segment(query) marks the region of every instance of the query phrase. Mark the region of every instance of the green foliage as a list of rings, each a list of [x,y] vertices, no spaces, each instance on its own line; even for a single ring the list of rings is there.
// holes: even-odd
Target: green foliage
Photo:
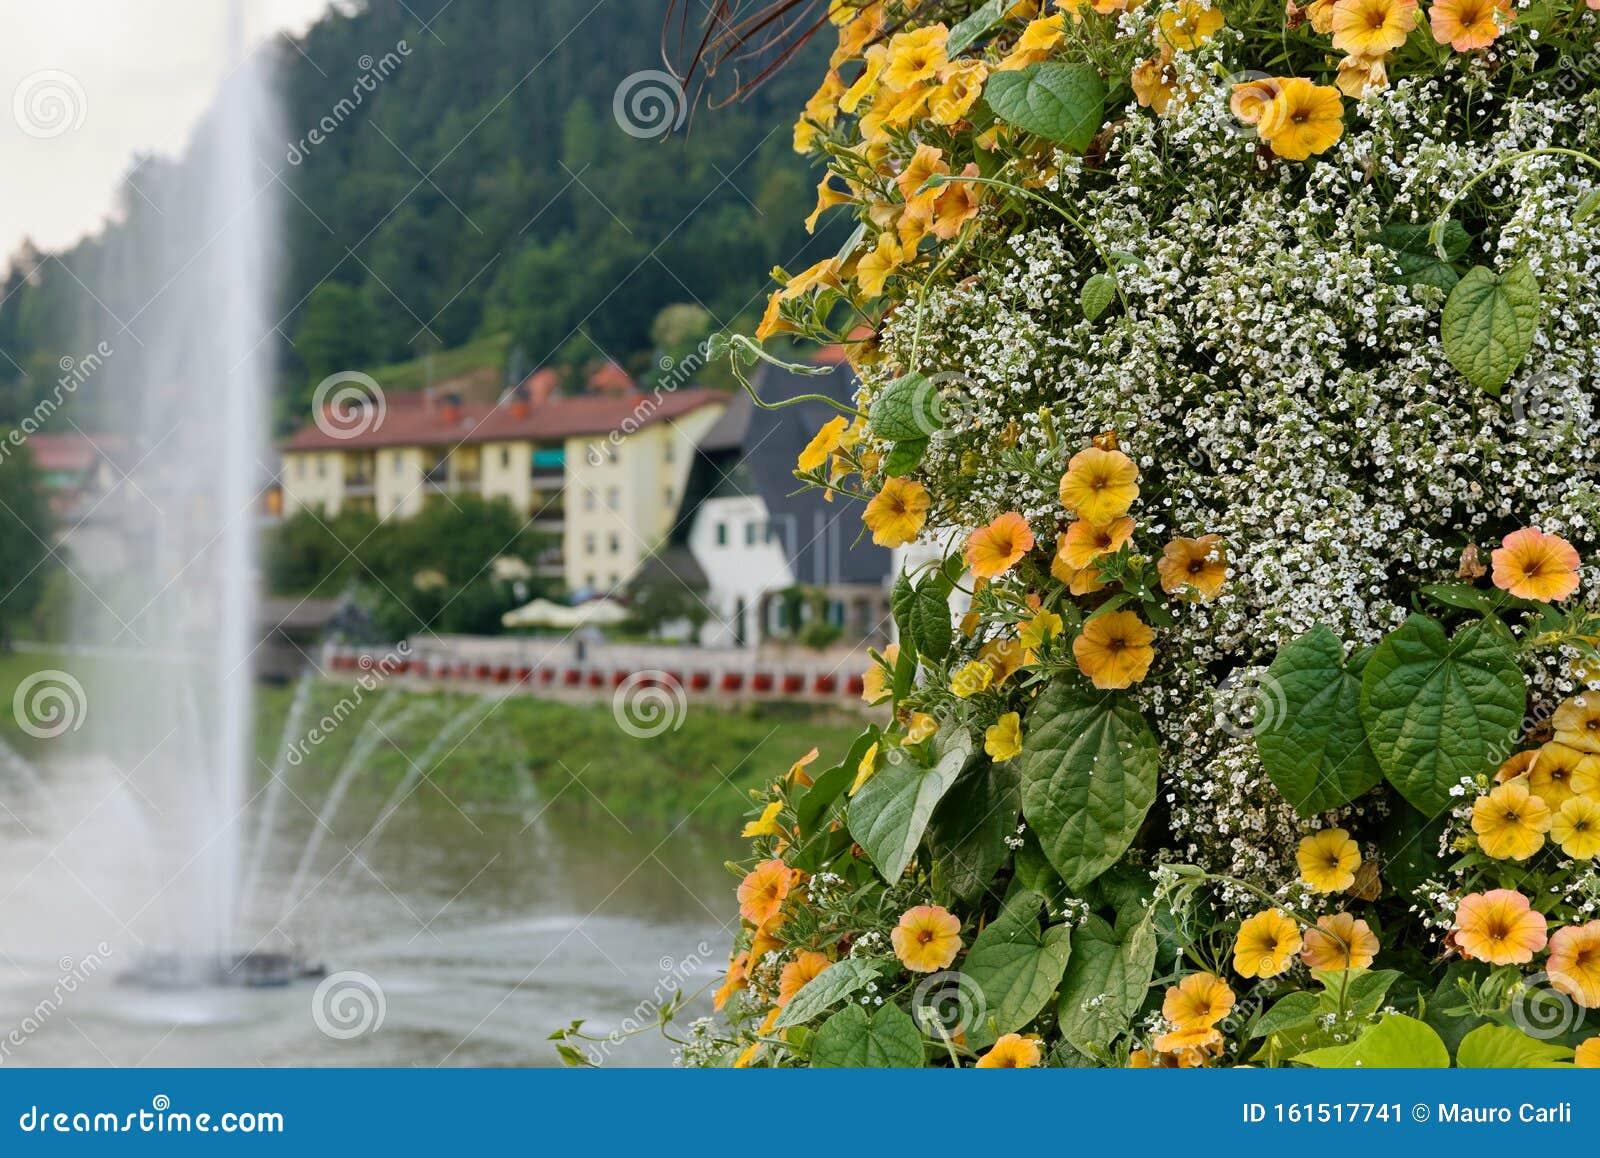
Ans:
[[[860,958],[847,958],[829,965],[795,994],[773,1025],[776,1030],[802,1024],[816,1017],[841,1001],[858,992],[879,976],[882,970],[878,962]]]
[[[849,811],[850,835],[859,843],[888,882],[894,883],[900,878],[922,840],[936,806],[955,781],[971,752],[972,742],[965,730],[953,730],[953,735],[940,734],[934,766],[926,768],[907,756],[887,761],[887,765],[868,780],[853,799]]]
[[[1145,719],[1126,698],[1116,694],[1088,693],[1058,681],[1045,690],[1028,714],[1028,743],[1023,754],[1023,810],[1052,864],[1071,889],[1087,884],[1122,856],[1132,842],[1155,797],[1160,748]]]
[[[914,1021],[895,1003],[884,1003],[870,1016],[862,1006],[853,1004],[832,1016],[817,1032],[813,1045],[812,1065],[825,1068],[848,1067],[852,1068],[919,1067],[924,1059],[923,1038]]]
[[[20,432],[0,430],[0,591],[5,597],[0,603],[0,641],[13,636],[20,625],[28,623],[46,590],[55,520],[48,502],[43,481]]]
[[[981,931],[967,956],[963,970],[980,988],[985,998],[987,1021],[996,1036],[1021,1029],[1042,1010],[1059,985],[1071,954],[1070,928],[1062,923],[1041,928],[1039,914],[1046,898],[1025,890],[1012,896],[998,916]]]
[[[1393,223],[1384,227],[1377,238],[1383,245],[1394,251],[1397,271],[1386,279],[1394,283],[1409,285],[1431,284],[1447,294],[1461,281],[1455,264],[1464,256],[1472,239],[1458,220],[1451,219],[1442,231],[1438,248],[1432,238],[1432,226],[1427,224]],[[1443,248],[1444,256],[1440,257],[1439,248]]]
[[[1089,276],[1080,291],[1080,307],[1088,320],[1097,321],[1115,302],[1119,284],[1114,274],[1102,271]]]
[[[1439,621],[1415,613],[1398,629],[1386,636],[1366,665],[1362,678],[1361,713],[1371,747],[1389,782],[1414,806],[1432,816],[1450,805],[1450,789],[1462,779],[1494,767],[1511,752],[1527,699],[1522,675],[1507,645],[1484,623],[1467,626],[1450,639]]]
[[[1451,1065],[1448,1049],[1435,1031],[1424,1022],[1403,1014],[1386,1014],[1377,1023],[1350,1043],[1323,1047],[1303,1053],[1294,1058],[1296,1062],[1317,1068],[1447,1068]]]
[[[1473,267],[1450,292],[1440,322],[1441,341],[1452,366],[1469,381],[1495,396],[1528,354],[1538,332],[1541,309],[1541,294],[1538,280],[1526,262],[1518,263],[1501,276],[1482,266]]]
[[[923,374],[911,372],[889,383],[874,402],[868,416],[870,430],[875,437],[891,442],[926,440],[932,432],[940,428],[937,387]]]
[[[1457,1066],[1461,1068],[1563,1068],[1569,1066],[1574,1053],[1573,1048],[1550,1042],[1537,1040],[1522,1031],[1509,1026],[1485,1024],[1469,1032],[1462,1040],[1457,1050]]]
[[[1254,737],[1264,768],[1274,784],[1303,817],[1344,805],[1382,780],[1382,773],[1368,745],[1359,708],[1363,656],[1346,663],[1341,643],[1331,630],[1321,624],[1280,649],[1267,674],[1261,706],[1265,718],[1257,721]]]
[[[1098,69],[1088,65],[1047,62],[1034,64],[1020,70],[992,74],[985,89],[985,100],[1000,120],[1057,143],[1074,152],[1085,153],[1105,119],[1107,90]]]
[[[1145,998],[1155,966],[1158,942],[1150,923],[1139,916],[1114,927],[1098,915],[1090,914],[1072,934],[1072,955],[1061,986],[1057,1015],[1062,1034],[1073,1047],[1086,1053],[1103,1050],[1128,1029]]]
[[[930,851],[944,883],[956,897],[968,902],[976,900],[989,888],[1008,854],[1007,841],[1015,831],[1020,804],[1020,772],[1016,759],[996,764],[979,754],[970,759],[953,786],[935,808],[927,837]]]
[[[943,567],[926,574],[917,582],[904,571],[897,578],[891,592],[891,609],[904,647],[913,647],[918,654],[934,662],[942,661],[949,652],[953,639],[949,600],[955,580],[951,573],[952,567]]]

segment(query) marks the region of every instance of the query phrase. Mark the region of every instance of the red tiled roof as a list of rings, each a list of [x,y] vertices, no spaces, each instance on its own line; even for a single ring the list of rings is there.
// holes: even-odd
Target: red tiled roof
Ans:
[[[81,471],[90,469],[98,458],[103,455],[116,453],[123,446],[123,440],[114,436],[98,438],[74,432],[54,434],[36,433],[26,438],[26,445],[37,468],[46,471]]]
[[[496,406],[464,404],[456,408],[456,420],[448,422],[449,408],[437,399],[430,405],[418,405],[411,401],[388,400],[382,420],[354,437],[338,437],[309,422],[283,444],[283,451],[346,450],[413,445],[449,446],[511,440],[552,441],[589,434],[603,434],[625,428],[631,431],[658,421],[680,417],[708,404],[727,402],[724,394],[699,387],[654,396],[650,394],[557,396],[535,405],[517,405],[515,398]],[[340,424],[329,427],[340,434]],[[346,421],[345,427],[360,426]]]

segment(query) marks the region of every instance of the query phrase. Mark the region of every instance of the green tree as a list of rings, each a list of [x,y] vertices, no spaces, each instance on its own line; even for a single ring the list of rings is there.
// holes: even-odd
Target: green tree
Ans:
[[[46,587],[51,568],[54,521],[43,482],[19,431],[0,431],[0,642],[9,642],[17,628],[29,622]]]

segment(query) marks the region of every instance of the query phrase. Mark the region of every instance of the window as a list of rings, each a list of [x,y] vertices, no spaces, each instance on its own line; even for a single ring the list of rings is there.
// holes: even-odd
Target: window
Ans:
[[[758,523],[754,521],[750,521],[745,524],[745,542],[746,546],[752,547],[756,545],[758,538]]]
[[[717,545],[722,546],[727,545],[728,539],[728,529],[726,523],[720,522],[716,524],[715,535]]]
[[[620,488],[614,486],[607,489],[607,494],[606,501],[608,508],[614,511],[619,510],[622,502]]]
[[[403,473],[404,467],[404,458],[402,452],[396,452],[391,455],[392,467],[392,473],[398,476]]]
[[[593,573],[588,573],[585,577],[585,587],[592,589],[596,587],[597,579],[596,575]]]
[[[306,474],[306,459],[297,457],[294,462],[295,471],[296,477],[304,478]]]
[[[597,538],[594,532],[587,532],[584,538],[584,551],[586,555],[594,555],[597,550]]]
[[[608,549],[610,554],[615,555],[620,554],[620,538],[617,534],[613,533],[608,536]]]
[[[591,490],[586,490],[584,496],[584,509],[591,512],[595,510],[597,505],[597,496],[595,492]]]
[[[663,454],[663,461],[670,464],[674,461],[675,450],[674,443],[669,435],[668,441],[665,444]]]
[[[501,465],[502,469],[509,469],[511,464],[511,452],[509,446],[501,449]]]
[[[608,585],[613,588],[617,587],[620,582],[620,576],[613,572],[608,578]]]
[[[317,477],[322,478],[326,477],[327,469],[327,463],[326,458],[322,456],[318,456],[316,461],[317,473]]]
[[[615,442],[608,442],[606,446],[606,456],[608,461],[614,464],[618,461],[618,450]]]
[[[665,505],[670,509],[675,507],[676,503],[676,496],[674,487],[667,486],[664,491],[664,497]]]

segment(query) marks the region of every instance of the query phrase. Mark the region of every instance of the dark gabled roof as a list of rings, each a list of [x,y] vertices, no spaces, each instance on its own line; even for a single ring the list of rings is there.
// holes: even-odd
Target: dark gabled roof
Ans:
[[[817,489],[796,492],[802,484],[793,476],[798,456],[823,424],[841,413],[823,402],[810,401],[772,411],[752,406],[741,457],[778,533],[797,583],[805,585],[884,583],[890,574],[891,552],[873,544],[864,531],[860,503],[837,494],[830,504]],[[811,377],[764,364],[752,384],[763,401],[770,403],[803,394],[819,394],[851,405],[857,382],[848,365],[840,363],[831,374]]]

